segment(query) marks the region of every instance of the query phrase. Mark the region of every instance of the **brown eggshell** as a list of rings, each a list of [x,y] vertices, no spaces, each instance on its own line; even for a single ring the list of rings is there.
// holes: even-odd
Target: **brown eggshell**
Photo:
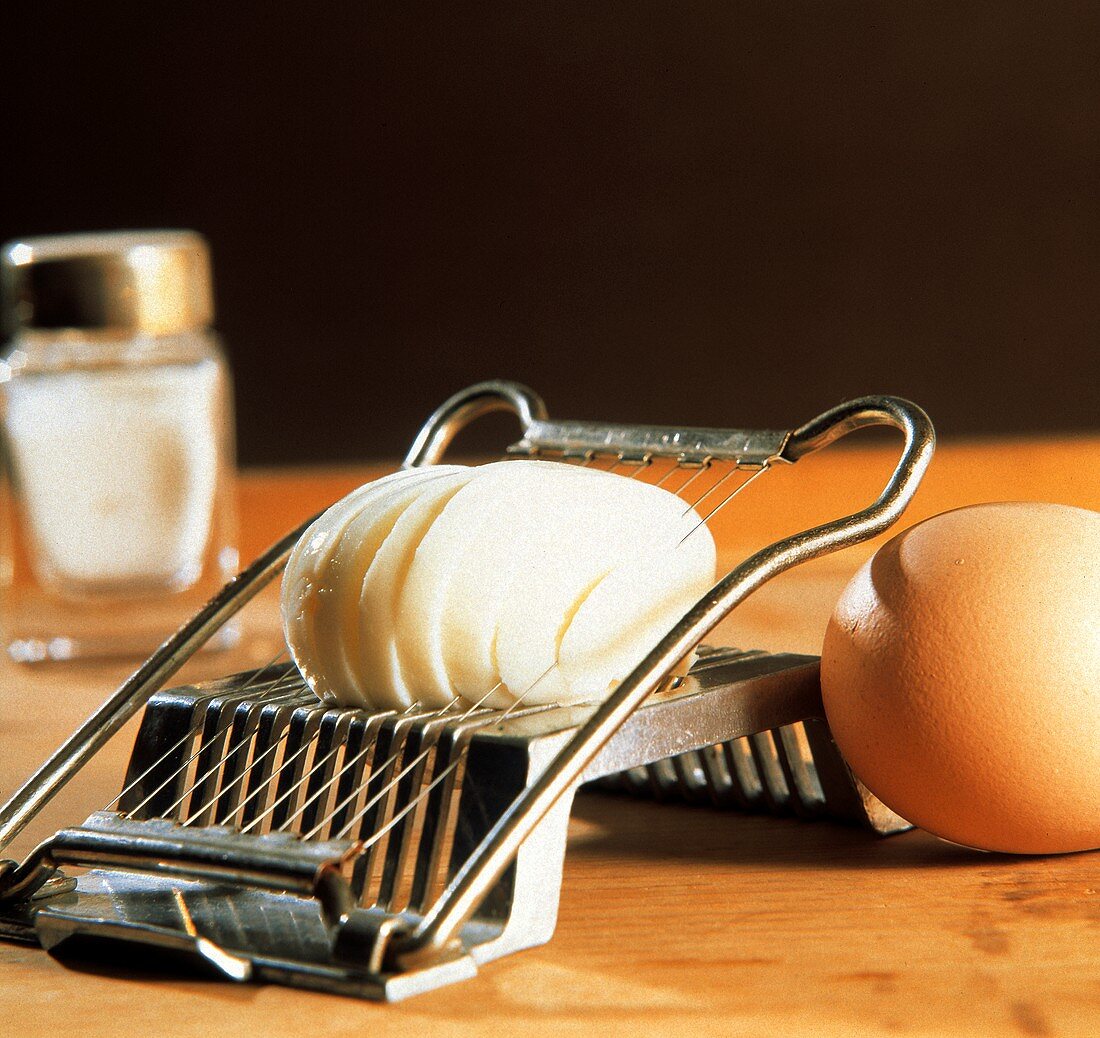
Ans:
[[[973,506],[935,516],[892,539],[857,573],[840,597],[825,637],[820,668],[826,714],[839,747],[857,775],[886,804],[907,819],[950,841],[990,850],[1034,854],[1076,851],[1100,846],[1100,513],[1054,504],[1002,503]]]

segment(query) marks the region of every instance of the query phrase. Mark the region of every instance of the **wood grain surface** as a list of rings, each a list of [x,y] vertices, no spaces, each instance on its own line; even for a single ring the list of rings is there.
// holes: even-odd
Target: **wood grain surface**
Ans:
[[[884,840],[827,823],[804,823],[582,794],[575,809],[557,934],[549,945],[488,965],[475,980],[390,1007],[273,987],[241,986],[146,974],[103,962],[64,967],[36,948],[0,944],[0,1035],[13,1035],[474,1035],[528,1032],[543,1035],[1100,1035],[1100,853],[1021,859],[966,851],[918,831]],[[1053,500],[1100,509],[1100,438],[943,444],[905,523],[969,502],[1011,499]],[[852,509],[875,495],[892,463],[892,448],[832,449],[777,474],[723,515],[719,534],[727,563],[780,534]],[[26,669],[0,664],[0,795],[5,796],[127,672],[121,665],[71,665]],[[716,643],[815,652],[838,590],[874,544],[804,566],[765,587],[724,623]],[[380,470],[374,469],[250,472],[240,482],[245,555],[254,554],[295,522]],[[18,842],[17,850],[106,802],[117,790],[132,725]],[[247,611],[241,647],[188,665],[191,677],[207,676],[267,660],[278,641],[274,597],[267,593]]]

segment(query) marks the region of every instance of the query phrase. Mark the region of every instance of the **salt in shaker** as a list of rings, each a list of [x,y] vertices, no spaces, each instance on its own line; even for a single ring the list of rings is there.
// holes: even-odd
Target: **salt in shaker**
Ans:
[[[0,257],[11,344],[0,366],[0,408],[4,470],[0,551],[0,628],[7,653],[17,661],[148,654],[236,571],[231,384],[225,356],[210,328],[213,312],[209,253],[204,239],[188,231],[148,231],[30,238],[6,244]],[[237,631],[230,625],[216,636],[215,645],[232,643]]]

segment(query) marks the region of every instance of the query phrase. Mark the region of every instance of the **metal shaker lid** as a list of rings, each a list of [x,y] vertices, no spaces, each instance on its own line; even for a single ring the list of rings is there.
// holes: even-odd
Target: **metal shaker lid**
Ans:
[[[89,233],[19,239],[5,244],[0,255],[7,331],[83,330],[89,332],[171,334],[203,328],[213,320],[213,305],[209,251],[205,240],[196,232],[177,230]]]

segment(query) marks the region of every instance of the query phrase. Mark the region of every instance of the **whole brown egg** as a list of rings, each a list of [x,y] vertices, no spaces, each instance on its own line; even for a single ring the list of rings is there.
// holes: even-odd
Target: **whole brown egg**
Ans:
[[[889,541],[853,578],[839,600],[825,635],[821,665],[822,692],[828,719],[839,748],[857,775],[880,799],[906,819],[950,841],[987,850],[1035,854],[1077,851],[1100,846],[1100,513],[1056,504],[1000,503],[967,507],[930,518]]]

